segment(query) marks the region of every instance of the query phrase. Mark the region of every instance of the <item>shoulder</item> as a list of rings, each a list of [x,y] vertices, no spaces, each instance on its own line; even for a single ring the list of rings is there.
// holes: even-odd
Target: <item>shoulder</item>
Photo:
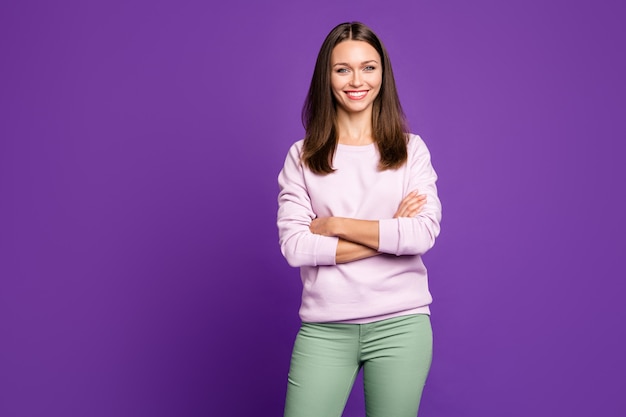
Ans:
[[[301,157],[303,146],[304,140],[300,140],[293,143],[290,147],[287,153],[284,164],[284,169],[290,169],[296,168],[300,169],[302,166],[301,161]]]
[[[291,155],[296,155],[299,157],[302,151],[304,142],[304,138],[295,142],[290,146],[288,154]]]
[[[408,155],[412,155],[424,153],[428,153],[428,149],[423,139],[417,134],[409,133],[409,138],[407,144]]]

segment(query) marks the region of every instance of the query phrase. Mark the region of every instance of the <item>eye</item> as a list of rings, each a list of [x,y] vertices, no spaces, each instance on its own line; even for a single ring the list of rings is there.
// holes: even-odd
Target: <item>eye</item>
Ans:
[[[369,65],[369,66],[364,67],[364,70],[368,72],[374,71],[377,68],[374,66]]]
[[[336,70],[336,72],[341,74],[343,73],[347,73],[350,71],[346,68],[340,68]]]

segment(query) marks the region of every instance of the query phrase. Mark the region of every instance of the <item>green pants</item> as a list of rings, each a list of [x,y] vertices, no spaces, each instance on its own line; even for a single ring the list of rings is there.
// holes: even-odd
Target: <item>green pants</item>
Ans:
[[[366,324],[325,324],[303,323],[295,341],[290,368],[284,417],[340,417],[358,372],[362,366],[367,417],[416,417],[424,384],[429,371],[432,357],[432,333],[429,315],[420,314],[399,317]]]

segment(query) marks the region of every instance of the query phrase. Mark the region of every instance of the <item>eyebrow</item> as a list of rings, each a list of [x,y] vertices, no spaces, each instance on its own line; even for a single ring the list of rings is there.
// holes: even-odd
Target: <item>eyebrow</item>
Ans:
[[[367,64],[374,63],[378,64],[379,63],[375,60],[369,60],[367,61],[361,62],[361,65],[365,65]],[[333,64],[333,67],[338,66],[350,66],[348,63],[341,62]]]

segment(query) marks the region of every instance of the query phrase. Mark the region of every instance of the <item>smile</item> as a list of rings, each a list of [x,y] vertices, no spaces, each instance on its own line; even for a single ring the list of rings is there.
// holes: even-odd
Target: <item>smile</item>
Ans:
[[[346,93],[348,97],[349,98],[353,100],[359,100],[363,98],[367,95],[368,91],[368,90],[364,91],[347,91]]]

